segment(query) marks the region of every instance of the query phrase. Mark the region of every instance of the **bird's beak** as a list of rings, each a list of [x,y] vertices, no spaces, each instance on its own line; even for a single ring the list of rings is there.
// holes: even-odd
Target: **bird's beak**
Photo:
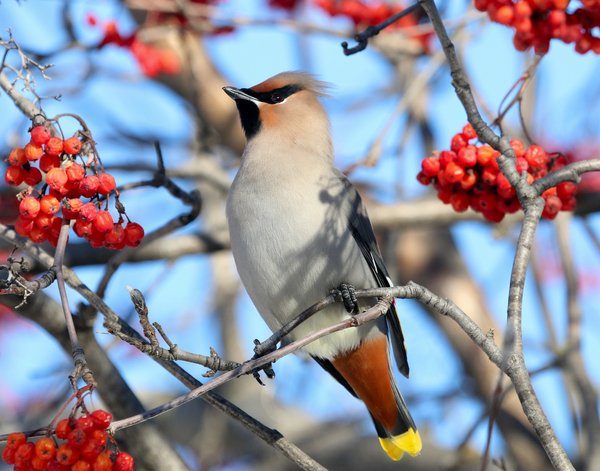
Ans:
[[[255,98],[251,96],[239,89],[233,87],[225,86],[227,87],[223,87],[223,91],[231,98],[234,100],[239,100],[256,101],[256,98]]]

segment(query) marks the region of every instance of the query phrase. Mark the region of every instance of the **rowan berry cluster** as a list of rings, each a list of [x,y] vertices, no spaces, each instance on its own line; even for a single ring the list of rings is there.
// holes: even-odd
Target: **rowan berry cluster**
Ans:
[[[521,208],[514,189],[508,180],[499,170],[497,159],[500,153],[487,145],[477,145],[468,143],[477,137],[472,125],[468,124],[463,127],[462,132],[454,135],[451,141],[450,150],[445,150],[423,159],[421,163],[421,170],[417,176],[417,180],[424,185],[432,184],[437,191],[438,198],[446,204],[450,204],[456,212],[462,212],[470,208],[481,213],[489,222],[500,222],[506,213],[514,213]],[[565,157],[559,154],[548,154],[541,146],[532,145],[527,148],[519,139],[509,141],[516,155],[516,165],[519,172],[527,172],[527,178],[530,183],[567,164]],[[576,203],[575,199],[576,183],[564,182],[543,192],[545,204],[542,216],[547,219],[554,219],[560,210],[566,211],[574,209]]]
[[[113,44],[120,47],[129,49],[138,63],[143,74],[149,77],[155,77],[162,73],[169,75],[177,74],[181,69],[181,63],[176,53],[170,49],[164,48],[159,48],[141,41],[138,36],[137,31],[127,35],[122,34],[119,30],[116,21],[110,20],[101,25],[104,35],[97,47],[100,49],[109,44]],[[94,26],[98,25],[98,19],[93,15],[88,13],[87,21],[90,26]]]
[[[19,215],[15,223],[15,230],[19,235],[27,237],[37,244],[47,241],[56,246],[63,220],[75,220],[73,227],[77,235],[88,240],[93,247],[105,247],[115,249],[139,245],[144,235],[144,229],[138,224],[130,221],[124,225],[125,210],[119,201],[114,177],[109,173],[101,171],[97,160],[78,163],[84,144],[76,135],[64,140],[53,135],[47,122],[34,126],[30,131],[30,142],[22,148],[14,148],[6,160],[9,165],[3,175],[7,184],[15,186],[25,183],[28,187],[16,196],[20,200]],[[116,206],[119,213],[119,220],[115,222],[108,208],[108,201],[111,194],[115,195]]]
[[[37,470],[56,471],[130,471],[134,469],[134,461],[131,455],[125,452],[119,451],[114,438],[106,431],[112,420],[112,416],[109,412],[99,409],[87,414],[83,414],[77,418],[73,417],[66,418],[59,421],[50,435],[41,438],[36,441],[29,441],[25,433],[20,432],[9,434],[5,448],[2,453],[2,460],[9,465],[14,465],[13,471]]]
[[[569,44],[575,42],[575,50],[582,55],[592,50],[595,54],[600,54],[600,39],[597,28],[600,27],[600,0],[581,0],[578,7],[573,6],[576,2],[568,0],[474,0],[475,8],[483,12],[487,12],[491,20],[514,28],[515,32],[513,42],[516,49],[523,52],[533,46],[536,53],[541,54],[548,52],[551,39],[557,39]]]

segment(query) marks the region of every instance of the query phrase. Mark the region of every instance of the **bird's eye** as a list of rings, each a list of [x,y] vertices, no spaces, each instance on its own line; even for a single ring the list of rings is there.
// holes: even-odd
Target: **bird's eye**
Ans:
[[[281,94],[277,93],[273,93],[271,96],[271,102],[274,103],[279,103],[283,101],[283,97]]]

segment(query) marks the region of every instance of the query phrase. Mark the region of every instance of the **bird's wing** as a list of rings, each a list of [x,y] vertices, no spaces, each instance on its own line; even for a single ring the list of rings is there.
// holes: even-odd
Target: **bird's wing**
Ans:
[[[365,208],[358,192],[345,176],[340,171],[339,176],[344,186],[343,204],[341,208],[346,213],[350,230],[379,286],[384,287],[389,287],[393,285],[380,253],[372,227]],[[385,316],[396,364],[400,372],[408,378],[409,372],[409,366],[404,342],[404,338],[399,319],[394,302]]]

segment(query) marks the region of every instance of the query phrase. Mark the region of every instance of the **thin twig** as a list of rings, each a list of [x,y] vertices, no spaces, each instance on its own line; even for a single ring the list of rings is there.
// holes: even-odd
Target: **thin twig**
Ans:
[[[55,253],[54,266],[56,273],[57,282],[66,324],[67,330],[71,344],[72,354],[75,366],[74,370],[69,377],[74,390],[77,390],[77,382],[80,377],[85,381],[87,385],[94,385],[95,381],[92,373],[87,364],[84,351],[78,339],[71,312],[65,286],[65,282],[63,274],[64,256],[66,247],[68,240],[68,236],[71,226],[71,221],[64,220],[61,227]]]

